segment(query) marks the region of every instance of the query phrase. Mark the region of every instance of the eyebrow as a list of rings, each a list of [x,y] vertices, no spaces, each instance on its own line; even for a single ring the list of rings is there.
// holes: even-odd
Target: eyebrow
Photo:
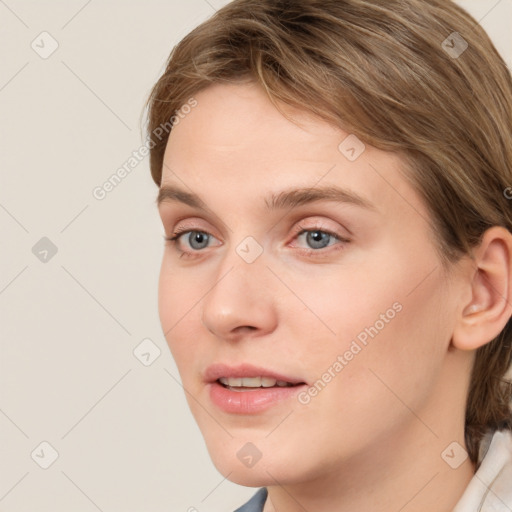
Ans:
[[[271,211],[297,207],[318,201],[331,201],[350,204],[373,211],[377,210],[374,204],[353,191],[333,186],[318,187],[296,188],[283,191],[277,194],[273,194],[264,200],[267,210]],[[160,188],[156,199],[157,207],[166,202],[179,202],[200,210],[206,212],[209,210],[199,196],[175,186],[166,185]]]

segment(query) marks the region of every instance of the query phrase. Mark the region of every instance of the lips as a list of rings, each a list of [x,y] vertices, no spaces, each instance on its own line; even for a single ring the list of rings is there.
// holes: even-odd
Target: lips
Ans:
[[[234,414],[257,414],[262,413],[272,407],[278,406],[293,398],[306,387],[306,383],[297,376],[283,374],[249,364],[244,364],[236,366],[231,366],[223,364],[214,364],[205,371],[204,378],[211,402],[225,413]]]

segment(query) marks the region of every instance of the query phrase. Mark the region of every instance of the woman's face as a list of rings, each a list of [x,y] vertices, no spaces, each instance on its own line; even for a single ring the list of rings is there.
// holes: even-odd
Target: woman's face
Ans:
[[[344,131],[289,107],[300,127],[283,117],[257,85],[212,85],[195,96],[197,104],[173,129],[166,149],[162,182],[162,200],[159,209],[167,237],[182,231],[181,237],[165,247],[159,285],[159,311],[162,327],[179,370],[190,408],[203,434],[211,457],[221,473],[236,483],[252,486],[306,481],[341,469],[345,463],[384,457],[414,437],[434,444],[434,431],[443,431],[443,406],[453,422],[455,412],[444,387],[456,301],[452,283],[445,279],[429,233],[428,214],[418,196],[399,173],[400,157],[366,146]]]

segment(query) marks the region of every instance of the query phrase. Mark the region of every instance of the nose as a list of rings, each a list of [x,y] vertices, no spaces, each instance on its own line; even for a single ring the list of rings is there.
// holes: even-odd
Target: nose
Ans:
[[[276,295],[272,290],[272,274],[266,266],[262,255],[253,263],[246,263],[235,253],[224,260],[221,269],[212,283],[210,291],[206,294],[202,302],[201,317],[202,324],[213,334],[217,337],[229,341],[235,341],[247,336],[254,337],[259,337],[272,332],[276,328],[278,315],[275,300]]]

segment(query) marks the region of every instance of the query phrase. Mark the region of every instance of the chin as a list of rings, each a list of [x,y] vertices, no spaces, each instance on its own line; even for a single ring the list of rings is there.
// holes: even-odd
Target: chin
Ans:
[[[236,484],[249,487],[260,487],[279,484],[288,484],[294,482],[298,477],[292,453],[284,453],[279,450],[279,459],[276,459],[276,451],[263,447],[263,451],[271,452],[266,457],[264,453],[258,451],[255,446],[248,442],[233,439],[229,442],[213,446],[208,446],[209,455],[216,469],[227,479]]]
[[[235,484],[247,487],[263,487],[271,485],[275,485],[275,480],[273,480],[267,472],[254,468],[250,469],[239,469],[235,470],[230,473],[226,473],[220,472],[228,480]]]

